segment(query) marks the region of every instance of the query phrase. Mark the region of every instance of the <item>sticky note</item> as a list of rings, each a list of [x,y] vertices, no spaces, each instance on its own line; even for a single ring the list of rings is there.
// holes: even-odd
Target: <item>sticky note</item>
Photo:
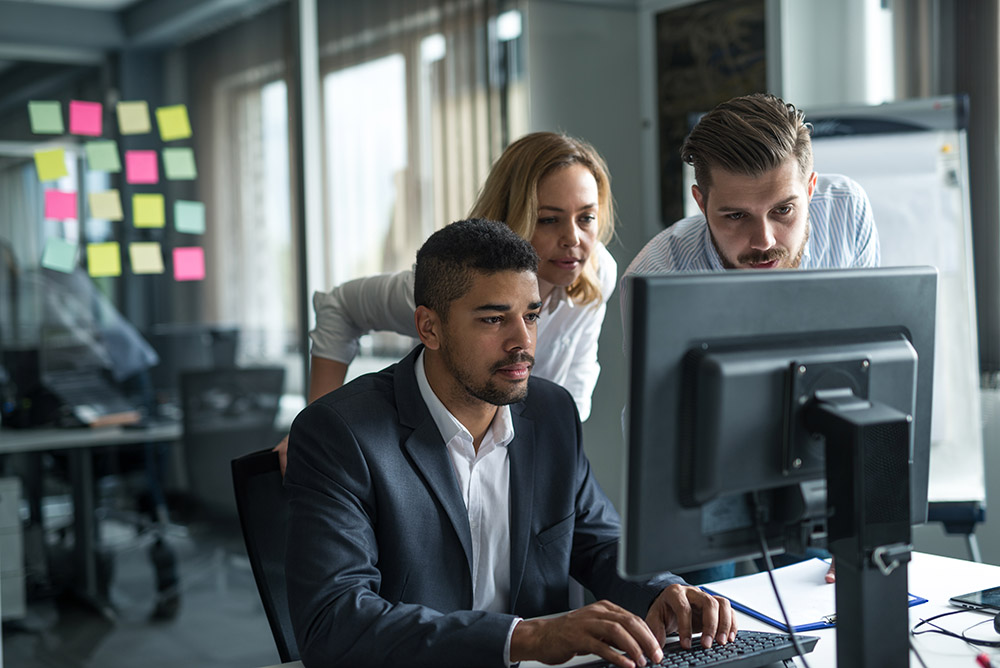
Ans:
[[[138,228],[144,228],[165,227],[165,211],[164,198],[162,194],[152,193],[133,195],[132,217],[134,226]]]
[[[202,247],[178,247],[173,249],[173,254],[174,276],[177,281],[184,281],[203,280],[205,275],[204,255]]]
[[[144,134],[151,132],[151,125],[148,105],[146,101],[124,101],[118,103],[116,107],[120,134],[125,135]]]
[[[121,265],[120,248],[118,242],[89,243],[87,249],[88,271],[91,277],[116,276],[121,276]]]
[[[126,168],[126,182],[133,184],[154,184],[159,182],[159,174],[156,150],[131,150],[125,152]]]
[[[156,108],[156,116],[162,141],[171,141],[190,137],[192,133],[189,121],[187,106],[183,104]]]
[[[90,141],[85,143],[85,152],[87,159],[88,168],[93,171],[99,171],[113,173],[119,173],[121,170],[121,165],[117,142],[113,140],[101,140],[97,141]]]
[[[51,238],[47,239],[41,262],[42,267],[66,273],[71,273],[75,267],[78,245],[60,238]]]
[[[203,234],[205,231],[205,207],[203,202],[183,200],[176,200],[174,206],[174,219],[175,229],[179,232],[194,234]]]
[[[44,217],[50,219],[76,219],[78,216],[77,205],[77,193],[73,192],[67,192],[56,190],[45,190],[45,196]]]
[[[79,135],[98,136],[102,135],[102,104],[95,102],[88,102],[73,100],[69,104],[69,117],[70,133]]]
[[[64,149],[52,149],[54,150],[35,151],[34,158],[39,179],[41,182],[57,180],[68,175],[65,160],[65,154]]]
[[[123,219],[123,212],[120,194],[118,190],[114,189],[107,191],[90,193],[88,197],[90,206],[90,218],[112,221],[119,221]]]
[[[30,101],[28,105],[31,131],[36,134],[63,134],[64,126],[61,106],[58,101]]]
[[[134,274],[162,274],[164,271],[164,266],[160,242],[134,242],[129,244],[129,252],[131,268]]]
[[[186,148],[167,148],[163,149],[164,170],[167,179],[172,180],[191,180],[195,179],[197,175],[193,150],[185,147]]]

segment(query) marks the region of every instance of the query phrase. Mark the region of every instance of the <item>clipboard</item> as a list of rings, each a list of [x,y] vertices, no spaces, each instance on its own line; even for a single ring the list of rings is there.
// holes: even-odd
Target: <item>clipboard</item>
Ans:
[[[775,581],[792,623],[792,631],[798,633],[836,627],[835,587],[825,582],[824,578],[830,563],[821,559],[810,559],[774,570]],[[727,598],[734,609],[787,633],[789,629],[783,621],[778,621],[781,616],[767,572],[734,578],[701,587],[705,592]],[[909,593],[909,607],[925,603],[927,599]],[[747,605],[744,601],[754,601],[754,607]]]

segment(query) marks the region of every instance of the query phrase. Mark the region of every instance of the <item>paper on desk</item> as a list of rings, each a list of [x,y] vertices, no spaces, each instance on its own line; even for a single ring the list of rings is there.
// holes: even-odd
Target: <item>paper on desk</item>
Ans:
[[[775,581],[793,629],[798,632],[830,627],[834,625],[836,607],[835,598],[835,586],[825,582],[825,575],[829,568],[829,562],[819,559],[810,559],[774,570]],[[713,583],[703,589],[730,599],[733,607],[773,626],[787,631],[767,573],[762,572]],[[909,606],[927,601],[910,594]]]

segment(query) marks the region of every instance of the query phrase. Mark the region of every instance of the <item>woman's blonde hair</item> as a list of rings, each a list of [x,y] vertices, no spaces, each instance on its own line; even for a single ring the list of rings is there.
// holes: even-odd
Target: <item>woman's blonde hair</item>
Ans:
[[[503,221],[517,234],[530,242],[538,219],[538,187],[543,178],[557,170],[576,164],[584,165],[595,176],[598,192],[597,240],[605,244],[613,237],[615,223],[609,173],[605,161],[589,143],[560,133],[536,132],[524,136],[510,144],[494,164],[469,214],[470,218],[475,217]],[[603,298],[597,273],[598,253],[593,252],[577,280],[567,288],[567,294],[579,304],[600,304]]]

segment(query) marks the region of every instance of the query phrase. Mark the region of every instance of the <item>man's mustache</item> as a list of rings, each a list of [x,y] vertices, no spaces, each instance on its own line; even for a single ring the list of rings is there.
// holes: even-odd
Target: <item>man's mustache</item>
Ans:
[[[533,367],[534,363],[534,357],[526,352],[519,352],[511,355],[507,358],[497,363],[492,367],[491,372],[495,372],[505,367],[515,364],[526,362]]]

